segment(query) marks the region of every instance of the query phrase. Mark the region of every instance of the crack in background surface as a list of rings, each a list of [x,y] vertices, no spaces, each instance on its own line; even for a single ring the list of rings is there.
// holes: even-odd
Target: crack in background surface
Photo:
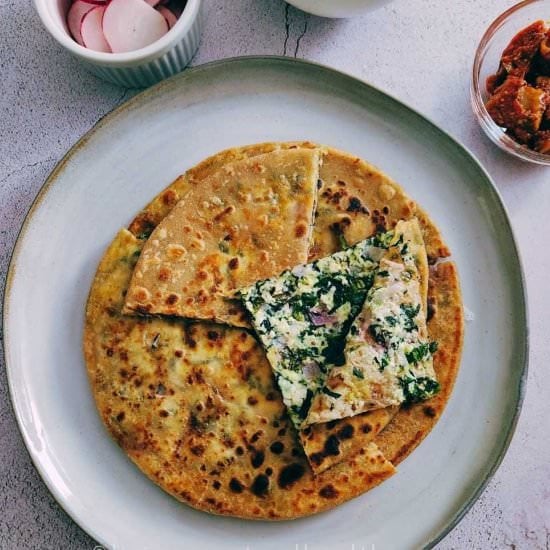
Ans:
[[[283,56],[290,56],[292,51],[292,57],[297,58],[302,40],[308,31],[309,15],[292,7],[288,4],[285,4],[284,17],[284,23],[285,33],[283,45]],[[296,35],[294,48],[290,45]],[[296,30],[301,27],[300,31]]]
[[[49,158],[42,159],[35,162],[21,165],[16,168],[12,170],[1,179],[0,180],[0,184],[4,183],[13,176],[25,170],[26,169],[36,167],[45,163],[50,162],[56,162],[58,159],[54,157],[47,157]],[[2,162],[3,165],[7,167],[5,163]]]
[[[302,32],[298,37],[296,43],[296,45],[294,53],[294,58],[296,58],[299,50],[300,44],[301,41],[307,32],[309,19],[309,15],[306,15],[304,20],[304,24]]]
[[[290,7],[289,4],[285,4],[285,10],[284,14],[285,20],[285,35],[283,49],[283,55],[286,56],[287,54],[287,46],[289,38],[290,29],[289,12]]]

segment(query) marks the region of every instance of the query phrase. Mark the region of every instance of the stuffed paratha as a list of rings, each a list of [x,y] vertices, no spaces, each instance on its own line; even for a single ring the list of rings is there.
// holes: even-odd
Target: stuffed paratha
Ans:
[[[239,304],[230,299],[235,289],[306,261],[310,244],[319,169],[319,154],[316,149],[299,148],[275,151],[227,164],[203,179],[198,186],[190,184],[172,210],[153,231],[144,248],[134,271],[126,300],[126,312],[174,315],[191,318],[221,321],[236,326],[246,326]]]
[[[438,264],[431,269],[428,302],[428,332],[431,339],[438,342],[438,349],[434,355],[434,367],[441,390],[428,401],[401,408],[392,421],[376,440],[384,454],[395,466],[407,457],[428,434],[440,417],[449,398],[458,372],[464,332],[462,302],[457,270],[453,262],[447,261]]]
[[[334,253],[341,249],[343,244],[352,244],[371,235],[377,227],[381,229],[390,229],[401,219],[409,219],[415,215],[421,226],[429,262],[434,263],[450,255],[450,251],[444,242],[439,230],[425,211],[412,200],[398,184],[374,166],[354,155],[328,147],[323,147],[320,174],[322,187],[319,191],[312,245],[309,252],[309,261]],[[156,225],[168,214],[190,184],[196,185],[226,163],[282,149],[303,148],[319,148],[317,144],[310,142],[296,142],[276,143],[270,142],[229,149],[213,155],[189,170],[155,198],[134,218],[129,227],[130,232],[141,238],[147,238]],[[343,441],[339,439],[339,454],[330,454],[330,449],[334,449],[338,431],[338,421],[330,425],[320,424],[308,431],[308,436],[302,438],[307,455],[312,456],[324,466],[341,460],[360,447],[362,441],[367,442],[372,439],[372,432],[364,433],[361,415],[346,420],[355,427],[353,438]],[[372,423],[382,429],[393,415],[377,413],[383,422]],[[457,320],[457,328],[462,321]],[[373,413],[365,413],[367,418]]]
[[[290,417],[297,427],[352,416],[372,409],[401,404],[411,393],[429,395],[424,386],[436,387],[429,348],[426,343],[425,304],[428,283],[426,253],[417,219],[398,222],[394,230],[378,233],[343,250],[304,265],[300,265],[238,291],[256,332],[262,343],[274,372]],[[413,364],[407,358],[423,349],[427,352]],[[373,342],[372,329],[378,330]]]
[[[351,325],[345,339],[342,363],[330,368],[322,389],[314,395],[305,423],[309,424],[329,421],[352,416],[371,410],[426,400],[433,396],[439,388],[433,367],[433,353],[436,344],[428,340],[426,320],[428,273],[425,247],[417,220],[413,218],[396,224],[391,241],[376,266],[372,285],[368,291],[361,310]]]
[[[251,348],[236,348],[250,369],[263,362],[265,370],[267,362],[250,335],[239,330],[203,323],[190,324],[166,319],[128,317],[120,314],[121,297],[116,295],[129,281],[132,267],[143,243],[124,232],[121,243],[113,245],[102,261],[89,302],[85,339],[86,358],[94,395],[105,423],[117,441],[140,468],[168,492],[200,509],[244,517],[296,517],[325,509],[366,490],[393,472],[372,442],[379,446],[391,461],[399,463],[432,428],[448,399],[458,368],[462,338],[462,313],[456,268],[450,263],[440,263],[431,271],[428,330],[431,338],[440,342],[433,361],[441,386],[441,392],[428,402],[407,408],[388,408],[306,428],[298,436],[282,410],[277,433],[293,434],[288,443],[301,454],[299,440],[316,475],[314,484],[303,454],[301,463],[308,473],[300,477],[312,485],[282,492],[272,500],[261,497],[248,507],[246,499],[265,486],[264,472],[242,469],[248,484],[238,480],[241,493],[231,492],[230,499],[240,495],[234,506],[226,504],[227,491],[218,499],[206,488],[212,483],[212,491],[221,490],[222,482],[215,483],[201,468],[202,458],[193,453],[195,433],[189,432],[196,421],[186,423],[166,424],[161,430],[160,421],[174,418],[161,413],[157,395],[165,395],[166,385],[142,381],[158,374],[164,376],[176,360],[190,353],[188,345],[210,346],[214,332],[223,334],[220,345],[222,357],[235,356],[234,337],[225,334],[244,334]],[[309,251],[310,260],[330,254],[371,234],[373,227],[392,228],[398,220],[418,216],[431,264],[450,254],[433,222],[395,183],[375,168],[352,155],[331,149],[323,149],[323,161],[320,171],[321,187],[312,245]],[[277,150],[318,147],[310,143],[266,143],[224,151],[207,159],[187,172],[153,200],[131,223],[129,230],[142,241],[166,217],[190,185],[197,185],[225,164]],[[188,438],[183,455],[173,447],[179,441],[167,437],[181,429]],[[174,345],[172,358],[161,344],[161,333]],[[194,468],[182,468],[174,452],[187,457]],[[281,470],[293,463],[292,449],[280,464]],[[208,399],[208,394],[193,388],[198,401]],[[223,382],[217,379],[204,387],[206,393]],[[277,478],[272,474],[267,487],[277,487]],[[282,406],[272,377],[271,388]],[[249,408],[248,395],[239,408]],[[240,379],[237,387],[252,389]],[[167,354],[150,357],[146,354],[159,353],[160,348]],[[301,504],[304,494],[311,494],[311,499]],[[335,476],[323,486],[329,474]],[[135,352],[129,361],[128,349]],[[135,375],[143,368],[144,377]],[[330,504],[323,501],[327,498],[334,497]],[[362,468],[368,464],[375,469]]]

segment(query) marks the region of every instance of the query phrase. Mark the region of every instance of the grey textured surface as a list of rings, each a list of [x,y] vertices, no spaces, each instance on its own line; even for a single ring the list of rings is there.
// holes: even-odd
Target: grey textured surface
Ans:
[[[525,403],[515,437],[502,465],[482,496],[455,530],[438,547],[442,549],[461,548],[550,548],[550,442],[548,430],[550,382],[546,367],[550,353],[550,294],[546,285],[550,264],[547,238],[550,233],[550,169],[521,163],[499,152],[482,134],[471,114],[468,92],[470,69],[476,44],[487,25],[511,1],[463,0],[447,3],[436,0],[399,0],[365,17],[345,21],[327,20],[306,15],[278,0],[206,0],[204,38],[193,65],[229,56],[253,54],[282,54],[315,60],[364,78],[413,106],[458,138],[478,156],[495,180],[508,207],[523,255],[530,301],[531,345],[530,372]],[[135,93],[103,82],[89,74],[44,32],[29,0],[0,1],[0,282],[2,291],[11,252],[24,216],[45,178],[64,152],[104,114]],[[95,544],[56,504],[33,467],[21,439],[9,400],[4,364],[0,364],[0,548],[93,549]]]

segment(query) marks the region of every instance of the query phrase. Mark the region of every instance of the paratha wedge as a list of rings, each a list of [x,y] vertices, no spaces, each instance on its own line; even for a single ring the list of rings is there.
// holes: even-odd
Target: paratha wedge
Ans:
[[[190,187],[201,185],[202,181],[206,179],[226,165],[230,163],[276,151],[301,148],[318,149],[319,145],[309,142],[266,142],[227,149],[208,157],[196,165],[190,168],[156,196],[135,216],[128,227],[129,231],[140,239],[147,239],[155,228],[171,211]]]
[[[171,211],[154,230],[147,241],[134,272],[125,305],[125,312],[173,315],[226,322],[235,326],[248,326],[239,305],[230,299],[234,289],[279,272],[306,260],[310,244],[319,168],[319,153],[317,149],[298,148],[276,151],[227,164],[201,181],[199,185],[189,186]]]
[[[350,459],[314,477],[287,415],[264,354],[257,342],[247,331],[204,322],[191,323],[167,318],[122,315],[124,297],[143,242],[124,229],[107,250],[99,266],[88,301],[84,339],[84,350],[89,377],[98,409],[109,432],[132,461],[156,483],[179,500],[206,512],[252,519],[282,520],[309,515],[329,509],[368,490],[393,474],[395,470],[372,441],[365,445]]]
[[[434,355],[434,367],[440,387],[440,392],[426,402],[417,403],[402,407],[392,421],[376,439],[377,444],[392,463],[396,465],[403,461],[420,443],[435,425],[442,413],[450,397],[458,373],[464,334],[464,319],[461,294],[457,268],[453,262],[446,261],[437,264],[430,271],[428,327],[429,338],[438,342],[438,348]]]
[[[436,343],[428,341],[426,321],[427,295],[422,291],[428,287],[426,254],[417,220],[400,221],[396,226],[393,238],[376,268],[373,285],[369,290],[359,315],[355,318],[345,339],[344,363],[331,368],[322,391],[314,396],[305,423],[310,424],[335,420],[352,416],[371,410],[429,399],[440,389],[434,372],[432,356]],[[425,274],[421,275],[419,265],[425,268]]]
[[[376,443],[376,439],[399,411],[399,407],[386,407],[343,419],[308,425],[299,430],[300,441],[313,472],[317,474],[355,455],[371,442]]]
[[[416,217],[420,223],[430,264],[449,256],[450,252],[441,235],[440,231],[430,217],[405,191],[402,187],[375,166],[352,154],[329,147],[324,149],[320,176],[322,183],[318,198],[313,239],[314,244],[310,251],[310,259],[328,255],[341,248],[343,243],[351,245],[370,236],[378,231],[384,231],[394,228],[398,221]]]
[[[393,239],[393,233],[389,232],[375,235],[348,248],[310,263],[297,266],[278,275],[238,290],[236,294],[242,301],[250,316],[252,324],[266,351],[267,357],[273,369],[290,416],[296,427],[300,428],[307,417],[311,402],[320,390],[324,390],[326,378],[334,364],[340,360],[346,334],[354,318],[360,310],[371,285],[378,260],[384,254],[389,242]]]
[[[394,230],[377,234],[346,249],[254,284],[238,291],[255,329],[266,350],[291,418],[297,427],[356,415],[372,409],[398,405],[405,400],[402,383],[406,375],[420,385],[420,373],[433,374],[430,356],[408,367],[406,357],[423,349],[426,337],[425,314],[428,279],[426,254],[419,225],[416,218],[398,223]],[[393,334],[392,341],[383,346],[380,337]],[[375,342],[369,331],[374,328],[379,328],[378,338]],[[376,319],[376,323],[368,321],[367,317]]]
[[[408,219],[416,215],[421,226],[430,263],[449,256],[450,252],[439,231],[429,215],[409,197],[402,187],[375,166],[352,154],[330,147],[320,146],[311,142],[299,142],[267,142],[228,149],[212,155],[179,177],[140,211],[129,225],[129,230],[139,238],[147,238],[158,224],[167,216],[189,188],[199,185],[226,164],[276,151],[304,148],[321,149],[321,163],[319,175],[322,186],[318,196],[312,245],[309,252],[309,261],[328,255],[341,249],[342,238],[351,245],[370,236],[378,229],[391,229],[401,219]]]

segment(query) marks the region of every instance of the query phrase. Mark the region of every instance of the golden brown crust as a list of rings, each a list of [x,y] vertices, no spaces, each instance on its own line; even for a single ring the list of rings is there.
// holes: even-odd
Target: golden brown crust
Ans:
[[[444,242],[438,229],[425,212],[406,193],[403,188],[376,167],[353,155],[333,148],[326,148],[320,172],[320,177],[323,183],[319,193],[314,232],[314,246],[310,252],[310,259],[326,256],[340,249],[341,244],[337,234],[341,233],[348,244],[353,244],[368,237],[378,230],[385,230],[393,228],[399,220],[408,220],[416,215],[421,226],[428,256],[432,262],[449,255],[449,251]]]
[[[340,420],[325,423],[313,424],[300,431],[300,441],[313,471],[317,474],[356,455],[359,451],[371,442],[375,442],[378,435],[390,422],[399,409],[398,407],[389,407],[373,411]]]
[[[451,255],[438,229],[424,210],[415,203],[398,184],[374,166],[351,154],[332,148],[323,148],[323,158],[320,170],[320,177],[323,183],[316,211],[314,244],[310,252],[310,260],[332,253],[341,248],[336,233],[341,227],[350,244],[373,233],[377,227],[391,228],[401,219],[407,219],[415,215],[421,224],[429,258],[432,263],[441,258]],[[177,179],[146,206],[131,222],[129,229],[136,236],[148,237],[152,231],[170,212],[183,195],[188,185],[198,184],[227,163],[279,150],[298,148],[320,148],[312,142],[285,142],[279,143],[267,142],[224,150],[206,159]],[[347,229],[348,219],[353,227]]]
[[[230,163],[195,183],[194,176],[188,175],[188,184],[179,201],[153,231],[143,250],[134,272],[126,301],[126,312],[174,315],[190,318],[214,320],[238,326],[249,326],[239,302],[230,299],[236,289],[248,285],[306,261],[310,244],[313,214],[317,190],[319,153],[317,149],[297,148],[274,151]]]
[[[289,142],[285,143],[273,142],[266,142],[240,147],[227,149],[210,156],[177,178],[173,183],[160,193],[137,214],[128,227],[129,231],[139,238],[147,238],[153,230],[170,212],[183,195],[189,185],[196,185],[214,173],[228,163],[233,162],[278,150],[282,150],[298,148],[306,148],[315,149],[318,145],[308,142]]]
[[[200,322],[194,323],[158,318],[129,317],[121,314],[124,296],[142,242],[123,229],[107,251],[99,267],[88,302],[84,339],[84,348],[89,377],[98,409],[110,433],[137,466],[156,483],[180,500],[206,512],[255,519],[289,519],[326,510],[368,490],[394,473],[394,469],[372,442],[361,448],[354,458],[316,476],[311,471],[286,413],[265,355],[253,337],[243,330]]]
[[[389,425],[375,441],[385,455],[395,466],[412,452],[435,425],[448,401],[459,369],[464,330],[463,325],[463,309],[457,271],[455,263],[446,261],[438,264],[431,270],[429,292],[431,316],[428,322],[428,331],[431,339],[438,342],[438,350],[434,356],[434,366],[441,389],[437,395],[428,401],[416,404],[400,410]]]
[[[257,519],[288,519],[326,510],[369,489],[395,472],[392,465],[383,457],[386,453],[397,465],[431,429],[448,399],[458,367],[462,337],[462,314],[456,267],[448,263],[435,266],[430,282],[430,306],[435,312],[429,326],[430,336],[440,342],[435,364],[442,386],[441,394],[430,401],[395,414],[394,410],[377,411],[327,424],[312,435],[300,434],[307,455],[322,452],[335,434],[340,452],[322,458],[314,478],[295,432],[287,418],[264,355],[253,338],[243,330],[202,323],[191,324],[168,319],[127,317],[120,314],[124,292],[143,242],[123,230],[106,253],[98,269],[88,304],[83,348],[97,406],[109,431],[139,468],[164,489],[188,504],[208,512]],[[328,149],[320,173],[326,195],[320,198],[314,244],[309,252],[312,259],[340,249],[336,230],[341,229],[350,242],[368,235],[377,224],[392,228],[400,217],[419,217],[431,262],[450,254],[439,232],[426,214],[394,182],[370,165],[344,152]],[[197,185],[226,163],[282,149],[318,146],[310,143],[267,143],[228,150],[202,161],[155,198],[130,224],[131,233],[145,239],[173,208],[190,185]],[[227,432],[235,433],[241,444],[227,440]],[[226,418],[235,419],[239,426],[224,424]],[[207,367],[214,358],[219,369]],[[353,426],[353,437],[349,438],[348,424]],[[198,403],[210,404],[198,412]],[[209,427],[213,420],[215,427],[212,437]],[[334,192],[345,190],[336,200]],[[371,431],[361,429],[368,423]]]

